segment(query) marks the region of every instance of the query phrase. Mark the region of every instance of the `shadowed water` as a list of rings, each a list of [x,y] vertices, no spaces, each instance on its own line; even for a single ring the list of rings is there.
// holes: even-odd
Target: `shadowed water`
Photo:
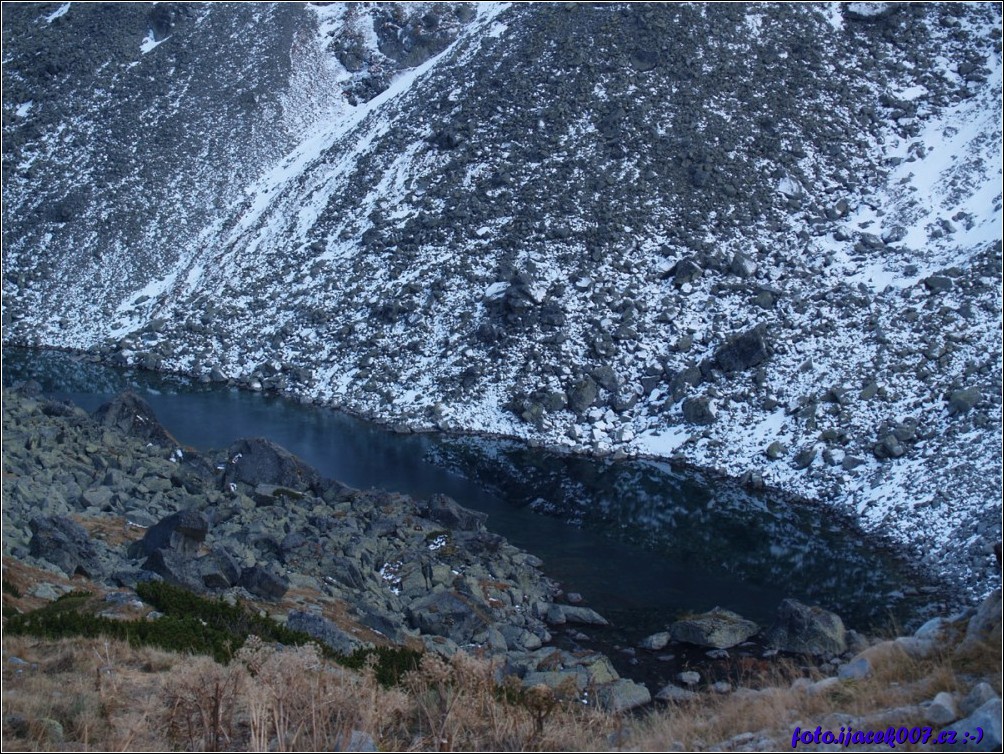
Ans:
[[[489,515],[488,527],[545,561],[544,571],[616,623],[626,642],[663,628],[681,613],[723,606],[760,622],[769,622],[780,599],[793,597],[838,611],[852,627],[869,628],[890,622],[913,623],[932,598],[916,590],[934,591],[878,541],[863,534],[852,522],[818,506],[747,493],[731,483],[714,481],[652,461],[614,461],[548,454],[519,442],[437,434],[401,435],[330,409],[167,375],[115,369],[66,353],[8,348],[4,350],[4,384],[36,379],[48,395],[72,401],[90,411],[121,390],[131,387],[146,398],[165,427],[182,443],[201,449],[226,447],[238,437],[265,436],[283,445],[329,476],[357,488],[377,487],[421,497],[440,492]]]

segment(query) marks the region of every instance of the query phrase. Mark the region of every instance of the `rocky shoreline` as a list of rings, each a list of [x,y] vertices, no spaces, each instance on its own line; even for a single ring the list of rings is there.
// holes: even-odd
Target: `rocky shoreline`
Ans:
[[[84,580],[121,596],[142,581],[162,579],[196,591],[261,605],[287,624],[346,654],[361,647],[394,644],[450,655],[460,650],[498,657],[501,674],[517,675],[525,685],[569,686],[616,711],[648,703],[654,696],[644,683],[621,677],[608,656],[584,645],[608,621],[544,575],[540,559],[515,547],[485,527],[485,516],[439,494],[423,500],[377,490],[359,491],[325,478],[281,447],[263,438],[238,440],[225,451],[201,454],[179,446],[140,397],[125,392],[90,415],[78,407],[42,398],[36,384],[4,391],[4,557],[58,574],[63,583]],[[633,664],[676,662],[676,681],[653,694],[663,702],[684,700],[698,688],[723,693],[733,689],[728,679],[742,663],[766,663],[780,651],[811,659],[807,667],[834,672],[869,644],[866,638],[846,629],[836,615],[789,600],[782,604],[776,624],[765,630],[733,613],[717,610],[682,620],[630,650]],[[51,600],[70,587],[40,582],[32,595]]]

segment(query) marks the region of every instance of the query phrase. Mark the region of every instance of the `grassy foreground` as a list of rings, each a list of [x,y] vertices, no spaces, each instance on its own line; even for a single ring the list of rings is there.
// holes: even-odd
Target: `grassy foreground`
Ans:
[[[449,660],[426,654],[418,667],[389,688],[377,680],[374,661],[357,672],[324,657],[314,644],[278,649],[252,636],[226,665],[204,655],[192,655],[106,638],[51,639],[8,635],[3,640],[3,750],[346,750],[545,750],[790,749],[793,726],[812,727],[849,716],[861,722],[886,720],[893,725],[928,725],[925,720],[911,719],[907,710],[943,691],[964,693],[977,678],[995,678],[995,691],[1000,694],[1000,647],[988,641],[964,657],[948,651],[919,661],[903,653],[887,653],[869,679],[808,689],[804,681],[789,683],[801,670],[793,665],[778,665],[772,678],[749,678],[749,689],[726,695],[703,694],[696,700],[628,717],[606,713],[574,696],[537,687],[526,691],[513,682],[496,684],[497,668],[490,660],[460,654]]]

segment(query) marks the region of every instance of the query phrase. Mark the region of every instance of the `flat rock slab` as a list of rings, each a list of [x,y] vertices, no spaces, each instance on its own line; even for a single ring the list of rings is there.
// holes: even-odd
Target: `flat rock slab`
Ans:
[[[674,640],[701,646],[725,649],[738,645],[757,633],[760,626],[733,612],[716,607],[712,610],[674,623],[669,630]]]
[[[631,709],[650,703],[652,699],[651,694],[646,686],[627,679],[620,679],[614,682],[598,687],[597,696],[601,706],[611,712],[619,712]]]

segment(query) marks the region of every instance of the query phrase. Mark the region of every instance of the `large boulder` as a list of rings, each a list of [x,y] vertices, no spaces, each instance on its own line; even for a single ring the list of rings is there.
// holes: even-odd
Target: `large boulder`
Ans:
[[[305,633],[322,642],[337,652],[343,655],[348,655],[363,646],[362,642],[330,621],[319,615],[295,610],[289,613],[286,624],[289,629]]]
[[[703,396],[684,399],[682,406],[684,419],[689,423],[701,425],[708,425],[713,424],[716,420],[716,412],[709,398]]]
[[[978,387],[969,387],[969,388],[953,391],[949,397],[948,406],[948,410],[951,415],[966,413],[981,401],[982,397],[982,393]]]
[[[174,446],[180,443],[160,424],[153,410],[147,402],[131,390],[127,390],[99,407],[93,414],[94,418],[104,426],[116,428],[129,435],[162,445]]]
[[[731,611],[717,607],[708,612],[675,622],[669,629],[674,640],[697,645],[725,649],[735,646],[745,641],[759,630],[758,625]]]
[[[96,575],[101,569],[96,550],[85,529],[70,518],[59,516],[47,516],[33,518],[29,525],[33,535],[29,543],[30,554],[57,566],[69,576],[82,575],[89,577]]]
[[[835,614],[817,606],[808,606],[794,599],[785,599],[779,606],[775,622],[764,635],[765,642],[770,646],[788,652],[821,656],[837,655],[843,653],[847,648],[845,628],[841,618]]]
[[[209,523],[207,517],[199,511],[189,509],[169,515],[147,530],[145,537],[131,547],[131,553],[134,557],[147,556],[160,549],[172,549],[185,554],[194,554],[205,540],[209,529]]]
[[[238,584],[252,594],[261,598],[272,601],[278,601],[284,596],[289,587],[289,582],[285,577],[276,574],[259,565],[243,569]]]
[[[239,581],[241,574],[241,567],[233,556],[224,548],[220,546],[215,546],[211,553],[199,560],[199,569],[204,586],[210,589],[226,589],[236,585]]]
[[[1000,698],[993,698],[982,705],[969,716],[952,724],[951,728],[961,732],[969,732],[974,739],[977,735],[977,728],[982,729],[983,733],[982,739],[977,743],[970,739],[966,744],[966,748],[973,751],[998,752],[1002,750],[1002,702]]]
[[[652,701],[652,696],[646,686],[628,679],[619,679],[601,686],[597,690],[597,695],[600,705],[605,709],[611,712],[620,712],[647,704]]]
[[[470,510],[460,505],[450,497],[440,494],[435,494],[419,506],[419,514],[448,528],[468,531],[482,529],[488,517],[485,513]]]
[[[323,481],[317,471],[288,451],[277,444],[264,438],[251,438],[237,440],[229,449],[228,454],[229,460],[224,470],[223,477],[224,488],[234,483],[243,483],[255,488],[261,485],[272,485],[293,490],[310,490],[320,494],[323,490]]]
[[[755,328],[748,332],[735,336],[717,349],[714,356],[716,365],[724,372],[729,373],[747,370],[765,361],[770,354],[762,332],[760,328]]]
[[[462,595],[455,591],[439,591],[431,594],[412,603],[407,610],[407,617],[410,625],[423,633],[446,637],[459,644],[470,643],[475,635],[485,630],[490,623],[487,610],[469,595]]]
[[[142,566],[143,570],[155,573],[162,577],[167,582],[181,586],[189,590],[197,592],[203,591],[205,585],[202,575],[200,562],[188,554],[168,548],[155,550],[147,557]]]
[[[969,621],[964,639],[955,650],[957,654],[962,655],[977,649],[983,642],[990,642],[996,646],[1000,646],[1002,635],[1002,589],[997,589],[986,598]]]

